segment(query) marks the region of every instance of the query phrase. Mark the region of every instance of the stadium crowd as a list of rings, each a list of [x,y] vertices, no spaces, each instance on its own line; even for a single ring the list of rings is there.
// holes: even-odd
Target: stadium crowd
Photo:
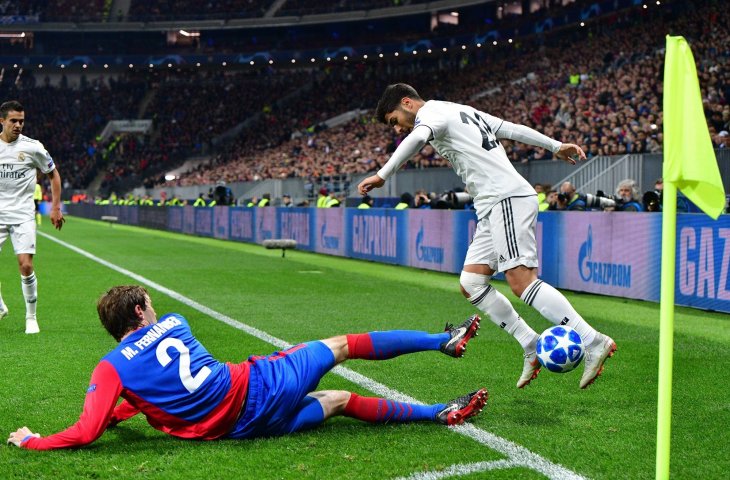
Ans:
[[[661,82],[663,69],[662,31],[681,32],[689,38],[695,51],[710,132],[716,147],[727,146],[730,115],[730,80],[728,66],[730,51],[717,46],[730,44],[730,33],[720,8],[688,11],[684,16],[646,22],[632,14],[617,15],[585,42],[570,38],[537,49],[525,48],[493,58],[485,56],[468,59],[473,66],[456,59],[455,65],[445,60],[438,66],[461,70],[455,82],[432,82],[428,75],[416,75],[414,79],[431,98],[442,98],[467,103],[508,120],[535,128],[552,137],[584,145],[588,156],[634,153],[660,153],[662,148]],[[377,101],[374,94],[390,79],[411,82],[409,73],[363,66],[364,72],[349,80],[344,74],[320,82],[316,88],[336,100],[323,109],[322,98],[304,95],[285,107],[307,121],[282,124],[275,111],[267,120],[266,129],[275,128],[281,133],[275,136],[283,141],[292,131],[301,136],[276,145],[275,137],[258,143],[246,132],[226,150],[201,167],[173,182],[179,185],[210,183],[220,178],[230,182],[294,176],[315,177],[331,172],[354,173],[377,170],[401,140],[387,127],[368,124],[367,119],[360,118],[333,129],[311,129],[311,111],[335,114],[357,106],[372,106]],[[505,140],[504,144],[512,161],[521,162],[552,159],[550,152]],[[405,168],[443,167],[448,164],[427,145]],[[637,46],[635,38],[647,34],[656,42]],[[359,105],[349,104],[347,92],[357,89]],[[436,69],[431,78],[439,78]]]
[[[151,74],[148,70],[85,83],[75,88],[48,86],[37,74],[24,76],[19,83],[6,75],[3,86],[6,96],[18,98],[29,109],[28,133],[43,139],[49,151],[64,164],[64,180],[74,188],[84,188],[102,169],[106,188],[114,189],[120,182],[170,186],[258,180],[269,178],[304,177],[313,181],[325,175],[377,171],[401,140],[390,128],[372,123],[368,114],[336,127],[326,128],[325,120],[355,109],[372,109],[385,85],[396,80],[414,84],[425,97],[467,103],[497,116],[538,129],[551,137],[584,145],[589,156],[660,152],[662,144],[661,86],[664,31],[686,36],[694,49],[711,137],[717,148],[727,147],[730,128],[729,32],[727,14],[720,4],[707,0],[698,8],[679,4],[672,15],[635,10],[614,14],[590,27],[590,34],[578,29],[568,29],[516,43],[510,48],[472,50],[459,55],[365,63],[333,64],[325,68],[274,68],[226,73],[197,73],[187,70]],[[154,119],[154,132],[146,137],[113,138],[103,145],[95,138],[108,120],[141,116]],[[550,152],[504,141],[509,156],[515,163],[551,159]],[[169,183],[161,179],[162,174],[178,166],[188,155],[211,154],[209,161]],[[447,163],[427,145],[405,168],[447,167]],[[642,44],[637,39],[652,39]]]

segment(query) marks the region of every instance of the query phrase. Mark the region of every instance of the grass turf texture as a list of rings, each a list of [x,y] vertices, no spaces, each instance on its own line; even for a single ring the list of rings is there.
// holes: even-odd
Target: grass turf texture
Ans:
[[[589,478],[654,478],[658,344],[658,304],[571,293],[568,299],[596,328],[613,336],[620,348],[597,383],[586,391],[577,389],[582,366],[576,372],[560,375],[545,371],[524,392],[514,387],[523,360],[516,342],[484,318],[480,335],[470,346],[464,359],[456,360],[432,351],[380,362],[350,361],[345,366],[423,402],[442,402],[484,385],[490,390],[489,406],[473,423]],[[292,343],[350,332],[392,329],[441,330],[445,321],[460,322],[474,311],[458,292],[458,276],[291,251],[285,257],[257,246],[205,239],[71,218],[62,232],[50,234],[186,296],[217,311]],[[178,440],[155,431],[139,416],[105,433],[93,446],[74,451],[32,452],[9,447],[0,448],[0,478],[299,478],[390,478],[462,464],[503,459],[502,455],[470,439],[433,424],[375,426],[344,418],[334,419],[316,430],[287,437],[249,441],[190,442]],[[4,366],[0,382],[0,426],[4,435],[24,424],[45,436],[65,428],[78,419],[91,370],[115,343],[98,324],[94,301],[109,287],[134,281],[40,236],[35,264],[39,282],[38,316],[42,334],[24,335],[24,308],[16,264],[9,243],[0,257],[0,281],[11,315],[0,323],[0,360]],[[730,468],[730,461],[721,452],[730,418],[726,387],[730,331],[727,316],[678,307],[676,319],[672,457],[673,478],[722,478]],[[268,354],[276,348],[151,290],[157,314],[175,310],[187,317],[197,338],[220,360],[241,361],[251,354]],[[539,474],[526,468],[474,473],[466,478],[542,478]],[[329,374],[319,388],[345,389],[368,395],[367,390]],[[514,306],[538,332],[550,324],[518,300]],[[514,301],[505,284],[496,286]],[[52,232],[47,221],[41,231]]]

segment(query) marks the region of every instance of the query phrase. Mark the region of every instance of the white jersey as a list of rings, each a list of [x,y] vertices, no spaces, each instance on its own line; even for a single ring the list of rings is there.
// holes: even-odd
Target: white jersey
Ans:
[[[536,195],[534,188],[515,170],[497,136],[503,120],[465,105],[448,102],[430,100],[419,109],[415,119],[414,128],[422,125],[430,128],[433,137],[428,141],[441,156],[447,159],[464,182],[468,191],[474,198],[474,203],[478,218],[484,218],[495,204],[508,197]]]
[[[17,225],[34,219],[35,209],[33,198],[36,182],[36,169],[40,169],[44,173],[51,173],[55,167],[54,162],[42,143],[21,134],[13,143],[6,143],[0,139],[0,225]]]

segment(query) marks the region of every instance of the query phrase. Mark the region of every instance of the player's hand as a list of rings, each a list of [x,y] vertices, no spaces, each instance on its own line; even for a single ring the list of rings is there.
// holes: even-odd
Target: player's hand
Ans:
[[[578,145],[567,143],[563,143],[560,148],[558,152],[555,154],[558,159],[563,160],[574,165],[576,164],[576,161],[581,161],[586,159],[586,156],[583,150]]]
[[[379,188],[383,186],[386,181],[377,175],[373,175],[363,180],[358,186],[358,192],[362,195],[366,194],[375,188]]]
[[[52,208],[50,214],[50,219],[52,224],[57,230],[61,230],[65,221],[65,219],[61,211],[60,207],[56,208]]]
[[[31,430],[24,426],[16,431],[15,432],[11,432],[9,437],[7,441],[8,444],[13,444],[20,447],[23,439],[29,435],[39,438],[41,437],[40,434],[31,432]]]

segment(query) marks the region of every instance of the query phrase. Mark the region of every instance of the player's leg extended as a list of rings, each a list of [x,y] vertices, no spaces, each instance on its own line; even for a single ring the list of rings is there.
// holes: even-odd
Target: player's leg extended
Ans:
[[[313,427],[334,416],[342,415],[373,423],[430,421],[450,425],[461,424],[467,419],[481,412],[488,399],[488,391],[483,388],[453,400],[445,404],[424,405],[415,403],[401,402],[381,398],[361,396],[352,392],[331,390],[312,392],[304,400],[288,426],[289,431],[297,431]]]
[[[437,350],[454,357],[459,357],[463,356],[467,343],[472,337],[477,335],[480,320],[478,316],[474,315],[457,327],[447,325],[446,331],[433,334],[421,331],[405,330],[377,331],[365,333],[344,335],[322,340],[332,351],[335,357],[335,363],[338,364],[347,359],[383,360],[410,353],[433,350]]]
[[[492,322],[514,337],[520,344],[524,350],[523,371],[517,383],[517,388],[522,388],[530,383],[539,374],[539,365],[535,351],[536,340],[538,336],[532,329],[519,315],[506,297],[489,284],[498,264],[499,256],[495,249],[491,231],[491,225],[488,219],[483,219],[479,223],[473,240],[468,250],[460,280],[462,294],[476,307],[488,315]]]
[[[509,208],[500,211],[507,231],[506,244],[501,246],[501,250],[517,255],[508,259],[504,266],[505,274],[512,291],[530,306],[534,308],[543,316],[555,324],[567,325],[575,329],[582,339],[586,348],[585,370],[580,383],[581,388],[587,387],[601,372],[605,359],[612,355],[616,347],[612,339],[596,331],[579,315],[565,297],[557,290],[537,277],[537,246],[534,233],[537,219],[537,202],[529,201],[532,197],[506,199],[502,204],[509,203]]]

